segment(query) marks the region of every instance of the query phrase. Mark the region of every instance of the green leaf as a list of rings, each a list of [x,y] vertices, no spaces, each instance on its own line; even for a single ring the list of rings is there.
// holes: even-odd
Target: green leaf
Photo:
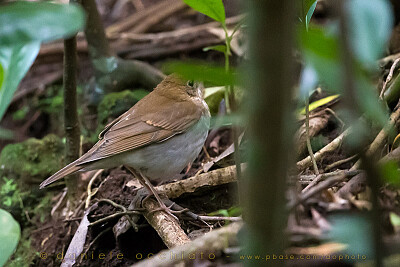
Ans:
[[[333,215],[328,217],[329,221],[332,222],[332,228],[328,235],[334,242],[342,243],[347,245],[347,249],[344,253],[355,255],[359,254],[362,255],[366,255],[368,259],[371,257],[373,252],[372,241],[372,235],[370,234],[372,230],[371,225],[366,216],[358,215]]]
[[[0,63],[0,88],[1,88],[4,78],[4,70],[2,65]]]
[[[3,80],[2,84],[0,88],[0,119],[2,118],[11,100],[13,95],[19,84],[21,80],[29,69],[31,65],[36,57],[39,51],[40,47],[40,43],[34,42],[36,43],[32,43],[24,45],[19,45],[12,48],[10,47],[0,47],[0,65],[2,65],[3,71]]]
[[[375,62],[379,57],[383,55],[385,45],[390,36],[393,25],[393,13],[389,1],[381,0],[352,0],[345,2],[348,16],[348,24],[350,33],[349,36],[352,47],[356,57],[361,62],[367,64],[375,64]]]
[[[29,43],[33,41],[48,41],[71,36],[83,28],[85,24],[85,15],[83,10],[79,5],[73,4],[63,5],[65,4],[56,4],[45,2],[27,2],[21,1],[5,5],[0,8],[0,33],[0,46],[8,46],[19,45],[23,43]]]
[[[210,46],[203,48],[203,51],[206,51],[204,52],[212,50],[217,51],[224,53],[226,52],[226,46],[224,45],[216,45],[214,46]]]
[[[389,213],[390,217],[390,221],[392,224],[396,229],[400,229],[400,216],[394,213],[395,212],[391,212]]]
[[[315,1],[308,11],[306,17],[305,16],[305,21],[306,29],[308,29],[311,18],[315,10],[317,4],[317,0],[315,0]]]
[[[309,23],[316,7],[317,1],[318,0],[302,0],[301,19],[304,23],[307,30],[308,29]]]
[[[7,261],[14,251],[19,241],[20,237],[20,227],[17,221],[16,222],[10,213],[0,208],[0,241],[1,239],[0,246],[0,266],[3,266]]]
[[[313,27],[307,31],[303,28],[299,29],[300,35],[300,42],[307,65],[317,71],[320,82],[326,83],[329,89],[338,94],[341,90],[341,66],[339,58],[339,46],[337,38],[333,35],[328,33],[321,28]]]
[[[382,175],[383,180],[386,182],[396,186],[400,186],[400,172],[399,172],[397,163],[393,161],[389,161],[387,162],[386,162],[380,166],[380,171]]]
[[[164,64],[163,69],[164,67],[165,72],[170,73],[175,72],[181,75],[188,80],[196,80],[210,83],[210,84],[214,86],[235,85],[237,78],[233,71],[226,72],[224,68],[207,63],[201,62],[189,62],[185,63],[176,61]]]
[[[332,95],[318,100],[311,103],[310,102],[309,109],[310,112],[321,106],[322,106],[332,101],[337,99],[340,95]],[[299,111],[299,115],[300,114],[304,115],[305,113],[305,108],[303,108]]]
[[[334,32],[328,32],[328,29],[324,29],[315,27],[310,27],[309,32],[304,29],[300,29],[300,43],[302,47],[306,63],[316,70],[320,82],[326,85],[328,90],[335,93],[342,93],[343,79],[343,72],[339,48],[338,38],[334,34]],[[374,88],[366,74],[361,68],[360,64],[355,63],[354,77],[355,83],[355,87],[357,98],[357,103],[355,103],[366,116],[383,127],[387,120],[387,114],[383,105],[379,102],[378,97]]]
[[[203,97],[207,104],[210,110],[211,115],[216,115],[218,112],[220,104],[225,95],[225,89],[224,85],[219,87],[213,87],[205,88]]]
[[[222,0],[183,0],[184,2],[195,10],[208,16],[214,19],[215,20],[225,24],[225,10],[223,5]]]
[[[225,87],[221,86],[217,87],[211,87],[205,88],[203,98],[204,96],[204,100],[205,99],[209,97],[211,97],[216,94],[223,93],[224,93],[225,89]]]

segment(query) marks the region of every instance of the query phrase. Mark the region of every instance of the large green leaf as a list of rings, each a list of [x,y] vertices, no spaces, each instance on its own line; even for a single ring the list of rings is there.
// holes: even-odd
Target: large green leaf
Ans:
[[[374,64],[377,59],[384,53],[384,47],[391,33],[393,26],[393,12],[389,1],[383,0],[350,0],[352,1],[345,1],[348,18],[348,24],[350,33],[349,38],[356,57],[360,62],[368,64]]]
[[[0,208],[0,241],[1,239],[0,246],[0,266],[3,266],[7,261],[14,251],[19,241],[20,235],[20,227],[17,221],[15,221],[11,214],[4,210]]]
[[[328,234],[329,238],[333,241],[347,245],[345,253],[352,255],[361,255],[365,256],[370,259],[373,255],[372,238],[372,231],[371,224],[366,216],[361,215],[334,215],[327,217],[332,224],[332,228]]]
[[[237,78],[232,70],[227,73],[223,67],[216,66],[208,63],[202,62],[189,62],[185,63],[176,61],[167,63],[163,67],[167,73],[175,72],[178,73],[186,79],[191,80],[196,80],[210,83],[210,85],[216,86],[231,85],[235,85]]]
[[[22,1],[13,3],[0,7],[0,46],[12,46],[24,43],[28,43],[34,41],[48,41],[56,39],[68,37],[74,34],[84,27],[85,21],[85,15],[83,10],[79,5],[71,4],[67,5],[44,2],[24,2]]]
[[[36,57],[39,51],[40,47],[40,43],[37,42],[24,45],[20,45],[13,47],[0,47],[0,64],[3,70],[3,81],[0,88],[0,119],[1,119],[9,104],[16,89],[21,80],[29,69],[31,65]]]
[[[323,28],[312,27],[307,31],[303,28],[299,28],[300,34],[300,43],[302,47],[304,56],[308,66],[316,71],[321,82],[327,85],[329,89],[336,93],[341,92],[341,86],[342,86],[340,77],[341,73],[341,69],[339,49],[339,44],[336,36],[328,33]]]
[[[185,3],[197,11],[206,15],[224,24],[225,22],[225,10],[223,5],[222,0],[183,0]]]
[[[317,72],[319,81],[325,85],[327,89],[335,93],[342,93],[343,79],[343,71],[339,49],[339,43],[338,38],[334,33],[334,31],[330,32],[326,29],[312,27],[307,31],[301,28],[300,41],[304,56],[308,66],[311,66]],[[382,126],[384,126],[387,120],[387,114],[382,104],[378,101],[378,97],[369,79],[364,71],[360,68],[360,64],[355,64],[354,76],[355,86],[357,97],[357,103],[355,103],[359,108],[368,118]]]

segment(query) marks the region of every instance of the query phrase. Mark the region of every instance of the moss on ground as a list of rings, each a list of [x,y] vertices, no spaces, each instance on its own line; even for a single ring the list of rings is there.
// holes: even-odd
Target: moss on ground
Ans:
[[[16,251],[5,266],[31,266],[38,253],[31,245],[31,231],[37,229],[37,225],[43,225],[51,209],[51,201],[53,193],[43,190],[39,190],[39,183],[62,167],[64,158],[64,145],[61,139],[55,135],[49,135],[40,140],[32,138],[20,143],[7,145],[1,152],[0,157],[0,208],[4,209],[10,212],[19,223],[22,230],[21,238]]]
[[[1,152],[0,157],[0,175],[28,183],[40,181],[57,171],[63,166],[64,156],[64,145],[61,139],[55,135],[51,134],[40,140],[32,138],[20,143],[7,145]]]

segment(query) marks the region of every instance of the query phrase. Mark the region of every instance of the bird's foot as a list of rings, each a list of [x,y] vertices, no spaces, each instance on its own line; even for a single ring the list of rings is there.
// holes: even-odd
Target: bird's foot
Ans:
[[[174,214],[182,213],[182,211],[175,211],[170,208],[174,205],[174,203],[167,207],[162,199],[157,195],[150,194],[144,198],[142,202],[144,202],[148,199],[153,196],[155,197],[157,201],[160,206],[159,208],[152,210],[149,213],[151,214],[158,211],[163,211],[169,215],[177,221],[179,221],[179,220]]]

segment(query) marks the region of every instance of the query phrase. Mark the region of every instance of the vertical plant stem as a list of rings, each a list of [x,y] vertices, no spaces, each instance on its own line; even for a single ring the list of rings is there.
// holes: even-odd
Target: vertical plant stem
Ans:
[[[115,56],[114,52],[111,49],[107,40],[102,20],[98,11],[95,0],[82,0],[82,6],[85,10],[87,14],[87,23],[85,31],[85,35],[88,43],[89,52],[92,59]]]
[[[246,242],[246,247],[251,255],[270,255],[274,253],[282,254],[287,241],[284,232],[287,222],[287,212],[285,208],[286,177],[293,163],[291,158],[293,154],[292,137],[294,133],[294,106],[290,102],[292,89],[294,85],[294,58],[291,56],[294,48],[294,12],[295,6],[291,0],[272,0],[264,1],[252,0],[249,15],[250,42],[248,50],[250,54],[250,66],[246,75],[249,89],[248,93],[247,118],[249,125],[249,164],[241,187],[244,204],[244,218],[247,223],[248,236]],[[283,261],[271,261],[270,265],[283,265]],[[265,263],[252,261],[247,264],[251,265],[256,264],[265,265]]]
[[[154,88],[165,76],[157,69],[147,63],[136,60],[124,60],[116,56],[115,52],[111,48],[105,33],[104,26],[97,8],[95,0],[82,0],[82,6],[88,15],[85,33],[92,64],[95,70],[96,82],[96,91],[100,94],[113,92],[128,88],[135,84],[139,83],[149,88]],[[91,103],[97,107],[97,103]]]
[[[314,171],[316,175],[319,175],[319,171],[317,165],[312,149],[310,140],[309,125],[309,98],[310,97],[306,96],[306,104],[305,108],[306,114],[305,124],[306,130],[306,138],[307,148],[313,165]]]
[[[233,125],[233,142],[235,151],[234,156],[236,168],[236,172],[237,178],[240,183],[241,180],[241,160],[239,148],[239,141],[240,129],[238,125]],[[233,111],[237,111],[237,107],[234,92],[234,85],[225,86],[225,99],[226,107],[229,114]],[[230,47],[231,37],[229,37],[227,29],[225,24],[222,24],[225,34],[225,38],[226,50],[224,54],[225,56],[225,71],[228,73],[230,69],[230,64],[229,57],[231,54]]]
[[[77,67],[77,59],[76,38],[75,36],[64,41],[64,78],[63,82],[64,92],[64,125],[66,140],[66,154],[65,158],[67,163],[70,163],[79,157],[80,143],[80,130],[77,109],[76,81]],[[68,190],[68,196],[70,201],[73,206],[77,199],[78,190],[77,185],[78,174],[73,175],[69,175],[66,179],[66,183]]]
[[[350,119],[350,123],[355,121],[360,115],[356,93],[354,62],[354,57],[349,38],[350,34],[348,27],[347,13],[344,0],[337,0],[336,3],[337,12],[340,16],[340,37],[341,45],[344,87],[344,102]],[[369,218],[373,226],[373,242],[375,258],[375,266],[379,267],[383,265],[383,248],[381,236],[381,212],[378,203],[378,197],[380,185],[380,176],[376,165],[371,161],[371,157],[366,156],[364,151],[361,154],[362,165],[366,170],[368,182],[371,187],[372,195],[372,212],[369,213],[370,217]],[[356,147],[357,152],[363,149],[362,147]]]
[[[229,58],[230,52],[230,40],[228,35],[226,26],[223,24],[222,24],[225,34],[225,41],[226,49],[224,53],[225,59],[225,70],[228,74],[230,67],[230,62]],[[231,114],[231,108],[232,110],[231,103],[231,90],[230,86],[226,85],[225,88],[225,97],[226,109],[229,115],[230,112]]]

